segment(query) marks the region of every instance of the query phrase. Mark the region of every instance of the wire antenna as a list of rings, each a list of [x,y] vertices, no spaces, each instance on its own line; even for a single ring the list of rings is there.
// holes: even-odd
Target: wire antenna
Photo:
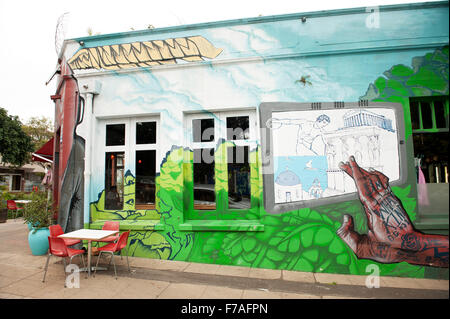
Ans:
[[[69,13],[70,12],[66,12],[59,16],[59,17],[57,21],[55,33],[55,47],[56,53],[59,57],[60,50],[61,52],[62,45],[64,41],[66,33],[65,26],[66,21],[66,17]]]

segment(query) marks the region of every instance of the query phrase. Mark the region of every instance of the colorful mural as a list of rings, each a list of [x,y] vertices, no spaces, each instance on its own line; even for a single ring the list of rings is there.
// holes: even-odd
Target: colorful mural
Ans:
[[[355,192],[354,183],[338,168],[338,163],[348,158],[353,153],[363,167],[374,167],[388,176],[392,182],[400,177],[399,168],[398,140],[394,110],[380,108],[365,109],[357,107],[353,109],[311,110],[284,112],[272,112],[270,123],[272,130],[274,153],[274,183],[275,203],[281,203],[294,202],[335,196]]]
[[[448,237],[423,235],[414,229],[417,211],[415,176],[409,174],[406,184],[391,187],[380,172],[361,169],[358,165],[366,167],[352,151],[332,162],[336,165],[347,156],[354,155],[357,161],[341,164],[342,175],[347,175],[360,195],[360,199],[269,215],[264,209],[264,200],[260,141],[255,139],[250,150],[250,208],[230,210],[225,202],[218,201],[215,210],[195,210],[192,195],[195,188],[193,174],[194,149],[186,140],[185,114],[198,114],[222,122],[214,112],[233,112],[247,108],[256,114],[258,105],[265,101],[310,102],[355,101],[360,99],[401,103],[404,109],[407,143],[411,140],[408,97],[418,95],[448,94],[448,46],[428,53],[429,47],[415,47],[410,50],[351,51],[353,47],[342,49],[338,55],[321,52],[337,36],[341,46],[347,33],[329,28],[317,28],[313,24],[293,22],[288,19],[264,24],[242,25],[199,29],[198,36],[185,35],[192,30],[175,31],[172,39],[144,41],[143,36],[131,37],[127,44],[108,44],[96,38],[84,39],[84,46],[68,52],[76,52],[68,62],[76,76],[86,70],[114,70],[142,67],[138,72],[110,72],[94,79],[102,82],[102,90],[94,94],[95,108],[86,110],[99,117],[92,121],[94,128],[82,134],[85,139],[92,138],[91,173],[86,199],[90,212],[85,215],[84,228],[100,228],[105,220],[120,220],[121,230],[131,230],[129,241],[131,255],[140,257],[299,271],[365,275],[367,266],[377,264],[382,276],[437,277],[432,270],[448,266]],[[123,210],[105,210],[104,141],[99,122],[106,118],[137,117],[157,114],[161,129],[160,157],[157,161],[155,208],[136,209],[135,199],[137,174],[134,162],[130,159],[125,166]],[[217,198],[228,199],[227,148],[240,143],[220,138],[214,142],[214,190]],[[309,172],[326,164],[329,154],[324,150],[319,157],[312,153],[302,159],[300,165]],[[306,187],[310,197],[320,196],[328,183],[313,173]],[[348,20],[352,27],[365,21],[364,16],[331,17],[330,21],[340,28]],[[279,158],[280,182],[293,174],[283,175],[287,165],[286,158]],[[220,58],[193,68],[183,68],[182,63]],[[365,26],[351,33],[358,39],[367,39]],[[168,71],[151,66],[179,63]],[[91,85],[89,75],[83,74],[83,83]],[[321,115],[316,112],[307,118],[314,121]],[[132,146],[122,151],[131,153],[137,151]],[[297,130],[290,140],[298,142]],[[375,188],[366,194],[366,184]],[[392,32],[388,32],[379,36],[388,38]],[[418,14],[409,9],[408,14]],[[395,23],[394,18],[385,23]]]
[[[175,64],[179,59],[187,62],[202,61],[206,58],[213,59],[220,54],[222,50],[214,47],[208,40],[201,36],[192,36],[188,37],[169,39],[138,42],[114,45],[107,45],[98,47],[86,48],[81,49],[71,57],[68,63],[73,70],[90,69],[98,69],[113,70],[137,67],[144,67],[167,64]]]
[[[339,164],[342,169],[355,180],[359,197],[366,213],[368,224],[368,235],[360,235],[354,231],[353,220],[350,215],[345,215],[343,224],[337,233],[348,245],[359,258],[370,259],[386,263],[391,263],[404,261],[414,264],[442,267],[448,267],[449,247],[449,240],[448,236],[422,234],[414,229],[413,225],[400,201],[391,191],[388,177],[379,171],[373,170],[366,171],[356,163],[355,159],[352,155],[348,162]]]

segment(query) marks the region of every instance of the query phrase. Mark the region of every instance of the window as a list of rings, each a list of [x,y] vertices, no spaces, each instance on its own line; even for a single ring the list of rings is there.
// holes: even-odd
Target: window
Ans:
[[[227,159],[228,181],[228,208],[233,209],[248,209],[251,207],[250,202],[251,198],[250,177],[249,150],[249,146],[237,146],[231,147],[231,146],[227,148]]]
[[[106,152],[105,165],[105,209],[112,210],[119,210],[123,209],[124,180],[124,152]]]
[[[104,121],[105,133],[105,145],[104,149],[105,159],[105,209],[110,210],[123,210],[125,201],[129,205],[134,205],[134,209],[154,209],[156,201],[156,184],[155,180],[157,172],[158,154],[157,144],[158,138],[158,119],[153,118],[131,118],[119,120]],[[134,190],[134,202],[129,199],[124,197],[133,194],[125,190],[125,172],[130,170],[135,177]]]
[[[446,99],[442,97],[432,97],[428,98],[413,98],[410,102],[410,109],[412,125],[413,132],[423,132],[448,131],[449,126],[448,123],[448,98]]]
[[[125,124],[115,124],[113,125],[107,125],[106,128],[106,146],[110,146],[125,145]]]
[[[155,204],[156,184],[155,180],[156,176],[156,166],[157,152],[156,148],[157,134],[157,121],[137,121],[135,124],[135,166],[136,170],[135,201],[136,209],[153,209]]]
[[[448,218],[449,202],[448,191],[449,176],[448,166],[449,124],[449,103],[448,96],[434,96],[432,97],[412,98],[410,101],[410,107],[413,136],[414,153],[416,168],[418,187],[418,206],[420,215],[423,216],[437,215],[442,214]]]
[[[201,148],[199,149],[194,149],[193,168],[194,197],[194,208],[199,209],[216,209],[215,182],[215,176],[214,153],[214,148]]]
[[[186,198],[193,200],[193,209],[199,211],[210,210],[226,212],[233,210],[251,209],[251,191],[250,148],[256,146],[256,133],[255,116],[253,112],[226,112],[202,114],[193,114],[186,116],[186,122],[188,142],[193,152],[192,176],[193,186],[192,194]],[[216,187],[216,179],[219,173],[227,173],[224,178],[227,186],[226,193]],[[222,153],[218,152],[217,147],[223,143],[227,144]],[[222,182],[219,188],[224,186]]]
[[[419,172],[419,165],[422,172],[427,183],[448,183],[448,154],[449,126],[449,109],[448,98],[442,97],[427,97],[425,98],[417,98],[411,99],[410,104],[411,119],[413,132],[414,155],[416,159],[416,167]]]

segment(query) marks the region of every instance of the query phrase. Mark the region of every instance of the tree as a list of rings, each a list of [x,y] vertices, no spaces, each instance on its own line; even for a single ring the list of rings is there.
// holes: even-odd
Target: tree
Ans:
[[[22,126],[23,131],[29,136],[31,137],[34,151],[39,149],[48,141],[52,138],[54,134],[53,129],[53,125],[51,119],[43,116],[39,117],[41,118],[35,117],[30,118],[26,124]]]
[[[30,158],[30,154],[33,150],[33,146],[31,138],[23,131],[22,124],[17,116],[8,115],[8,112],[4,109],[0,107],[0,154],[3,162],[18,166],[21,166],[27,162]]]

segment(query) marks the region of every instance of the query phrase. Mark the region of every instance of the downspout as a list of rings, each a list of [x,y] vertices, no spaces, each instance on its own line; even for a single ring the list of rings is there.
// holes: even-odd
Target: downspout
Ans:
[[[84,112],[85,120],[87,125],[86,130],[87,135],[85,141],[85,152],[84,187],[84,225],[90,224],[91,220],[90,215],[90,209],[89,205],[90,199],[90,191],[92,163],[92,149],[94,133],[94,126],[92,122],[94,117],[93,114],[93,105],[94,93],[85,93],[85,114]]]
[[[94,143],[96,135],[96,118],[94,114],[94,96],[99,94],[101,89],[101,84],[97,81],[90,81],[80,86],[80,90],[85,102],[84,113],[84,118],[78,126],[78,135],[85,139],[84,170],[84,224],[85,226],[91,223],[92,218],[90,213],[91,189],[92,168]]]

